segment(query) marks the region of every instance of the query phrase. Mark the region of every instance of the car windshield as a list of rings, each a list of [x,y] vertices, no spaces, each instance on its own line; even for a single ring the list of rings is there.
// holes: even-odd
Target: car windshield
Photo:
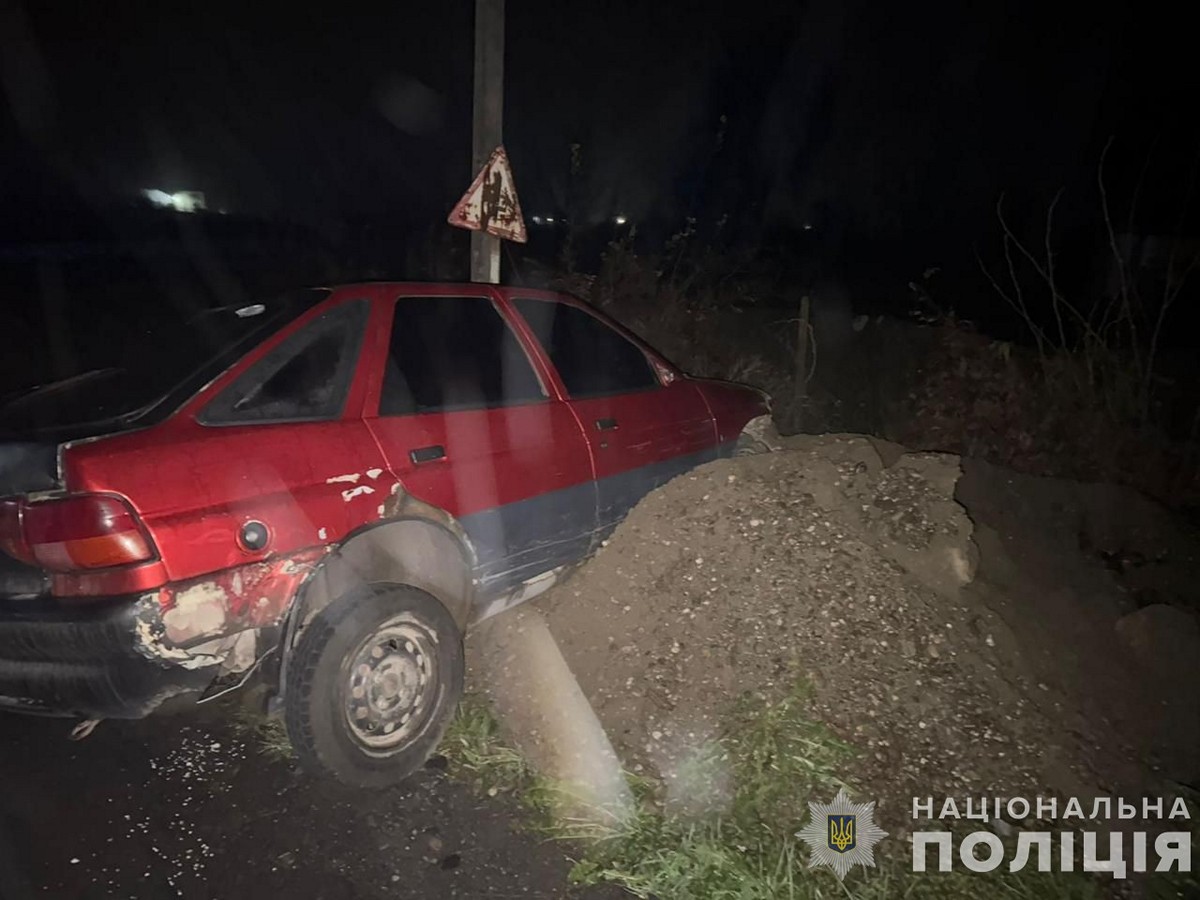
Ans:
[[[156,422],[155,412],[166,414],[254,346],[329,293],[324,289],[290,292],[271,299],[205,309],[185,316],[168,307],[146,311],[127,318],[109,317],[94,323],[71,366],[75,371],[59,379],[27,387],[0,399],[0,434],[30,436],[68,431],[104,433],[108,429]]]

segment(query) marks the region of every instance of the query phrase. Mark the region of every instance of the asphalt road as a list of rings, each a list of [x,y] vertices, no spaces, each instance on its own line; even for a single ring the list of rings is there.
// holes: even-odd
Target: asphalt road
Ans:
[[[433,764],[398,788],[364,794],[307,777],[291,763],[264,756],[253,738],[228,724],[229,709],[204,707],[195,714],[164,715],[139,722],[104,722],[81,743],[66,740],[70,722],[0,714],[0,899],[23,900],[28,897],[221,898],[295,897],[316,900],[343,898],[614,898],[627,895],[614,889],[575,890],[567,887],[568,849],[514,828],[519,816],[510,800],[477,798]]]

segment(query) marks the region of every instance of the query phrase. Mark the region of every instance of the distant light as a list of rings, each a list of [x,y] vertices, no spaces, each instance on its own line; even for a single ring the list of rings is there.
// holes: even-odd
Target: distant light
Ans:
[[[617,215],[614,220],[616,225],[623,225],[627,223],[627,218],[622,215]]]
[[[256,316],[262,314],[266,309],[265,305],[261,304],[253,304],[248,306],[242,307],[235,311],[236,316],[240,318],[247,318]]]
[[[169,208],[179,212],[192,213],[207,209],[205,196],[202,192],[194,191],[181,191],[173,193],[168,193],[158,189],[144,189],[142,193],[152,204],[161,208]]]
[[[803,226],[803,230],[808,231],[809,231],[813,230],[813,225],[810,223],[805,223]]]
[[[545,222],[549,224],[553,224],[555,222],[555,218],[553,217],[545,217]]]
[[[152,204],[162,207],[170,207],[174,205],[173,195],[167,193],[156,189],[146,189],[141,192]]]
[[[543,220],[542,216],[534,215],[532,218],[533,223],[538,225],[542,224]]]
[[[192,191],[181,191],[174,194],[172,198],[174,207],[178,212],[192,213],[206,209],[206,204],[204,194],[200,192]]]

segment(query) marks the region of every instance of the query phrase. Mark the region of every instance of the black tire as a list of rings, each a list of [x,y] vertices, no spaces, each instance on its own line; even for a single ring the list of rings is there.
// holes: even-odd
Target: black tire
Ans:
[[[313,774],[330,776],[350,786],[372,788],[396,784],[421,767],[438,745],[454,713],[462,692],[464,667],[462,635],[447,609],[428,593],[406,585],[371,585],[334,600],[304,630],[290,662],[284,704],[287,733],[303,766]]]

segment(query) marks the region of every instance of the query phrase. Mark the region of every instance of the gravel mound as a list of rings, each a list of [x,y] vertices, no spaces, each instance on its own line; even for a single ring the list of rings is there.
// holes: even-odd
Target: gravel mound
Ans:
[[[626,765],[671,780],[682,758],[719,734],[724,712],[746,693],[771,698],[806,680],[811,685],[810,714],[860,751],[845,777],[878,802],[884,822],[908,819],[913,796],[1031,796],[1037,793],[1090,794],[1098,776],[1078,736],[1022,694],[1021,659],[992,639],[996,619],[961,590],[973,576],[977,559],[968,516],[952,497],[960,466],[955,456],[904,453],[900,448],[846,435],[793,441],[794,449],[709,464],[651,494],[637,506],[587,567],[540,601],[560,647]]]

